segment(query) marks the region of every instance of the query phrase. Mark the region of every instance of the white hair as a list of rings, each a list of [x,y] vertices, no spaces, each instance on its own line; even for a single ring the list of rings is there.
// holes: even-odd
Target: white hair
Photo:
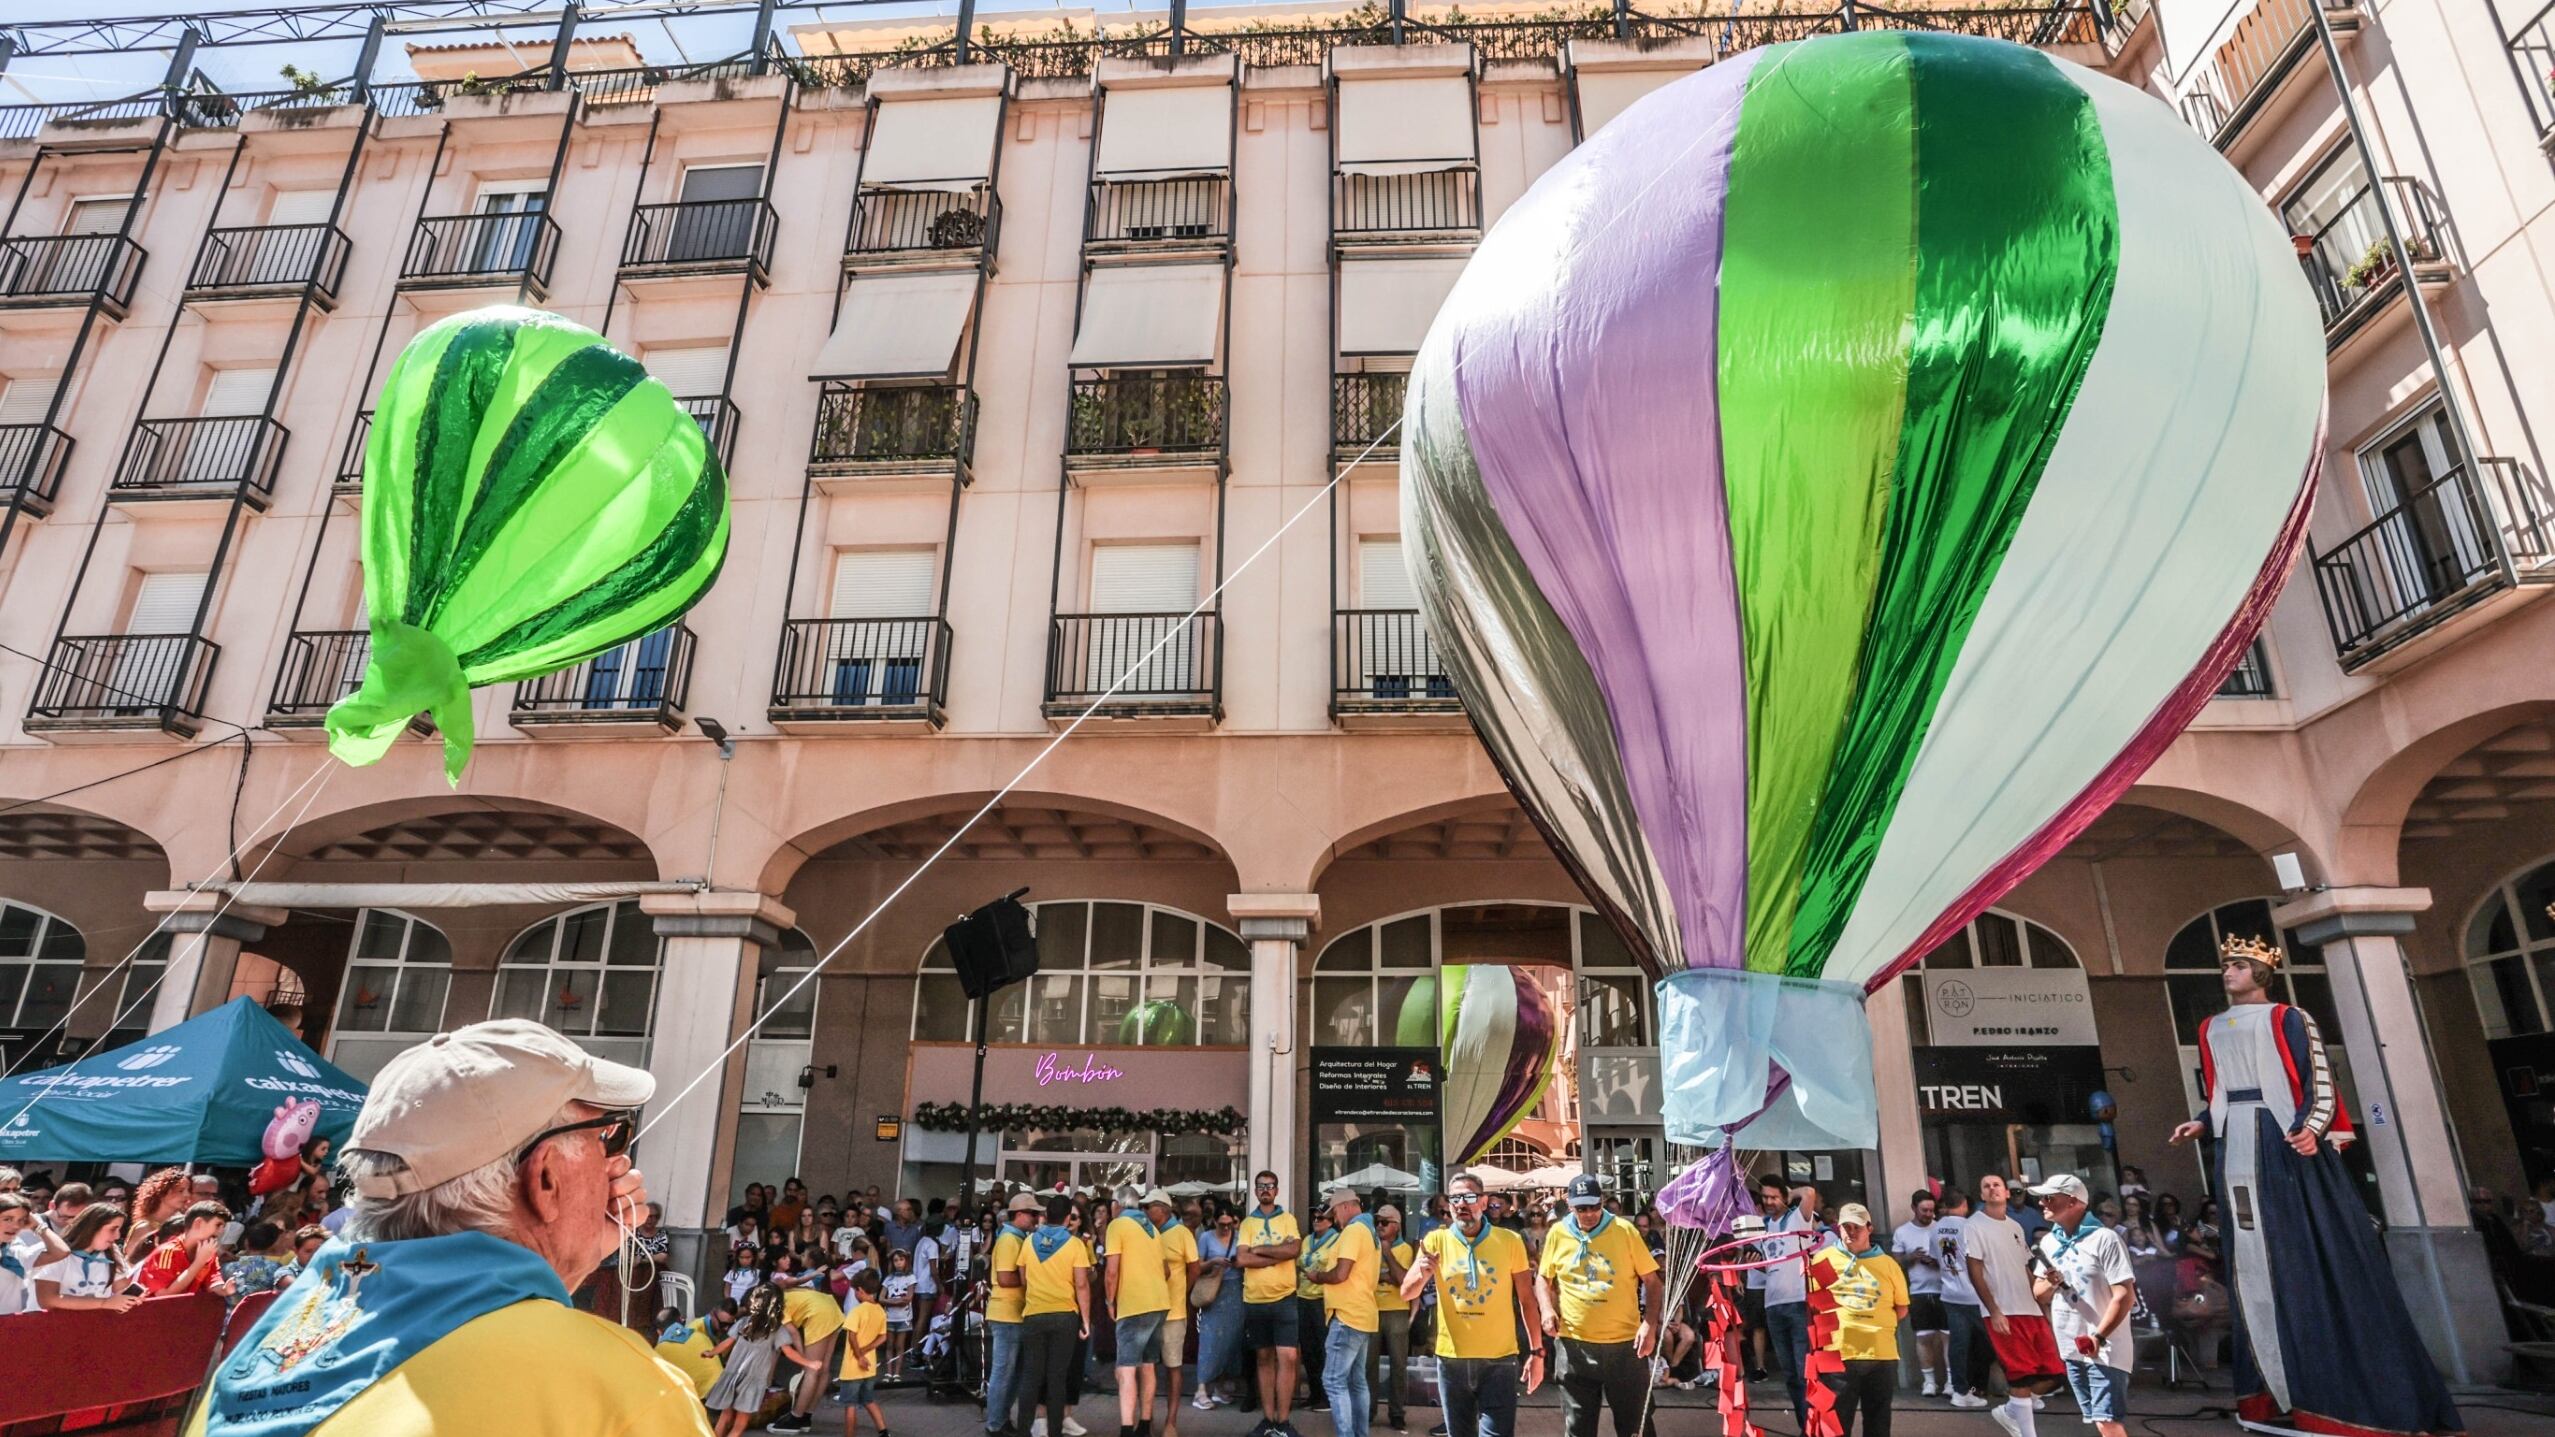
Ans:
[[[389,1198],[369,1198],[361,1191],[367,1178],[388,1178],[407,1171],[406,1161],[385,1153],[350,1148],[337,1163],[342,1177],[355,1188],[342,1236],[351,1241],[391,1241],[475,1231],[508,1240],[516,1239],[519,1159],[513,1152],[423,1190]],[[573,1107],[560,1110],[545,1127],[577,1121]]]

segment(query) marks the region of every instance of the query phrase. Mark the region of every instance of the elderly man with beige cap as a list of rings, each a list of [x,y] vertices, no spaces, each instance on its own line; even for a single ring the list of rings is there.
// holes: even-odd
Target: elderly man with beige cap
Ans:
[[[596,1058],[541,1024],[512,1019],[469,1025],[400,1053],[376,1077],[340,1162],[354,1189],[349,1220],[222,1362],[187,1430],[191,1437],[421,1437],[441,1433],[609,1433],[621,1437],[705,1437],[709,1430],[692,1382],[652,1353],[635,1333],[570,1307],[567,1296],[616,1248],[623,1227],[643,1217],[645,1188],[628,1155],[639,1109],[655,1090],[648,1073]]]

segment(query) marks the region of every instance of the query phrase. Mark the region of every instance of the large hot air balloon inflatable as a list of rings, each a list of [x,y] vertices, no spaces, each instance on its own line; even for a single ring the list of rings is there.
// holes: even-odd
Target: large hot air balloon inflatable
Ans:
[[[1945,34],[1868,32],[1765,47],[1653,92],[1542,177],[1487,236],[1434,322],[1409,381],[1401,488],[1406,545],[1428,626],[1507,782],[1658,982],[1666,1124],[1671,1141],[1715,1147],[1744,1126],[1750,1147],[1870,1148],[1878,1136],[1862,997],[1968,921],[2076,835],[2162,751],[2244,653],[2301,541],[2321,445],[2324,349],[2316,309],[2286,236],[2245,181],[2155,98],[2032,49]]]
[[[1554,1006],[1525,968],[1495,964],[1444,966],[1437,975],[1416,980],[1405,997],[1397,1019],[1395,1041],[1402,1046],[1438,1048],[1443,1067],[1440,1097],[1447,1164],[1460,1167],[1483,1156],[1534,1109],[1550,1082],[1562,1037]]]
[[[326,715],[331,752],[350,765],[375,762],[417,714],[428,713],[444,739],[447,775],[456,785],[474,742],[469,690],[563,670],[669,624],[707,591],[723,562],[729,531],[726,479],[700,428],[661,383],[595,333],[546,312],[499,305],[455,315],[423,329],[397,357],[375,410],[364,459],[362,555],[371,643],[362,685]]]

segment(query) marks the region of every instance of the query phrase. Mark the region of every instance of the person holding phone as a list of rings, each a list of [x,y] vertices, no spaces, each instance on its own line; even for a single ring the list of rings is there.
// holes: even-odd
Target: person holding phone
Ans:
[[[2090,1211],[2088,1190],[2079,1177],[2061,1173],[2032,1188],[2052,1226],[2041,1238],[2037,1250],[2042,1262],[2034,1281],[2034,1294],[2046,1311],[2071,1390],[2085,1419],[2095,1425],[2101,1437],[2124,1437],[2128,1390],[2135,1356],[2129,1318],[2137,1297],[2134,1269],[2124,1240]]]

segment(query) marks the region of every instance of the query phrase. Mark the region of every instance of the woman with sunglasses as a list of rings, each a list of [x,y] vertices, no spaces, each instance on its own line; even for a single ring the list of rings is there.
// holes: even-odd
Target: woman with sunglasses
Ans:
[[[1243,1313],[1243,1279],[1235,1260],[1239,1245],[1237,1217],[1218,1204],[1210,1223],[1197,1235],[1200,1257],[1199,1277],[1191,1292],[1198,1328],[1199,1352],[1196,1393],[1192,1405],[1201,1412],[1233,1401],[1223,1390],[1228,1367],[1240,1341]],[[1199,1299],[1211,1282],[1214,1291],[1201,1303]]]

